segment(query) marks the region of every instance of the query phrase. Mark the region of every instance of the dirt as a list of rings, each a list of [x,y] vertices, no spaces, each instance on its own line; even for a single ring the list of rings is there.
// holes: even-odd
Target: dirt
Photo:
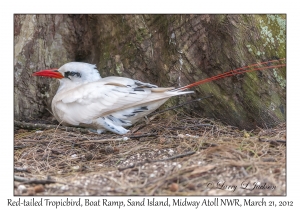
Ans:
[[[140,122],[131,128],[131,133],[125,136],[120,136],[110,133],[104,134],[84,133],[73,131],[65,131],[62,126],[55,129],[37,130],[27,130],[16,128],[14,139],[15,143],[14,160],[15,174],[14,191],[15,195],[123,195],[180,195],[184,196],[195,195],[286,195],[286,124],[280,124],[276,127],[271,129],[264,129],[258,128],[251,131],[246,131],[208,119],[174,116],[167,119],[156,118],[146,122]]]

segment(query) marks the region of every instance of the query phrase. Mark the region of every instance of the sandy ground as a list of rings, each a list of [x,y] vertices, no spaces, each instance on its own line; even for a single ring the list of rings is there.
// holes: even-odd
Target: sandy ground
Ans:
[[[147,195],[180,195],[184,196],[195,195],[286,195],[286,124],[280,124],[277,128],[263,129],[258,128],[252,131],[243,131],[231,126],[226,126],[214,120],[174,116],[167,119],[157,118],[147,122],[140,122],[131,128],[131,133],[125,137],[109,133],[100,135],[75,131],[69,131],[59,128],[36,130],[25,130],[16,127],[14,139],[15,143],[14,158],[15,175],[14,188],[15,195]]]

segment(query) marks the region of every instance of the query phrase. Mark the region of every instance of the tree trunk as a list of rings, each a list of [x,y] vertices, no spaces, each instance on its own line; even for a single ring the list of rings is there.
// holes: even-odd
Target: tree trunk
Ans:
[[[47,78],[31,77],[32,73],[41,69],[59,67],[65,63],[73,61],[81,61],[96,64],[102,77],[115,75],[133,78],[165,87],[170,86],[178,87],[253,63],[280,58],[285,58],[286,54],[285,40],[286,26],[286,15],[15,15],[15,58],[14,62],[15,76],[15,119],[20,120],[38,119],[49,116],[50,104],[58,86],[58,82]],[[286,111],[286,72],[284,68],[249,73],[219,80],[193,88],[196,94],[170,99],[167,105],[174,105],[193,98],[202,97],[213,94],[215,97],[185,106],[185,111],[194,115],[219,119],[225,123],[243,128],[250,129],[260,126],[272,126],[285,121]]]

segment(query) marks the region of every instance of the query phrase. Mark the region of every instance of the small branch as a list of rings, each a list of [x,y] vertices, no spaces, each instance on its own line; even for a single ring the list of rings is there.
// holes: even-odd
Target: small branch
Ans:
[[[261,139],[259,136],[259,141],[263,142],[276,143],[281,143],[286,144],[286,140],[273,140]]]
[[[14,171],[19,172],[26,172],[30,173],[30,170],[28,168],[14,167]]]
[[[66,183],[58,181],[52,180],[44,180],[30,179],[18,176],[14,176],[14,181],[23,182],[21,183],[28,184],[50,184],[54,183],[66,185],[68,186],[77,188],[82,189],[99,190],[98,188],[89,187],[85,186],[72,184],[70,183]]]
[[[107,139],[96,139],[83,141],[83,143],[104,143],[114,141],[125,141],[129,140],[129,137],[121,137],[123,138],[119,138],[111,139],[113,138]]]
[[[156,136],[159,134],[155,133],[148,133],[148,134],[134,135],[128,136],[128,138],[135,138],[150,137]]]
[[[14,146],[14,150],[22,149],[26,147],[27,146]]]
[[[23,183],[28,184],[44,184],[42,185],[47,184],[58,183],[56,181],[52,180],[29,180]]]
[[[29,179],[22,177],[18,176],[14,176],[14,181],[23,182],[30,180]]]
[[[45,180],[29,179],[22,177],[18,176],[14,176],[14,180],[20,182],[22,182],[26,184],[46,184],[57,183],[56,181],[52,180]]]
[[[82,133],[89,133],[89,131],[88,129],[80,128],[70,127],[55,125],[43,124],[33,123],[29,123],[17,121],[15,119],[14,124],[15,126],[19,128],[27,129],[28,130],[45,129],[57,129],[57,128],[62,130],[74,132],[74,131],[78,131]]]
[[[29,123],[17,121],[15,119],[14,123],[15,127],[31,130],[42,129],[54,129],[58,126],[55,125],[42,124],[34,123]]]
[[[191,151],[189,152],[173,156],[168,158],[158,160],[150,161],[153,162],[161,162],[175,159],[180,158],[191,155],[195,154],[195,151]]]
[[[147,159],[145,161],[134,163],[136,164],[131,165],[126,167],[118,168],[119,171],[122,171],[127,169],[136,167],[137,166],[142,165],[146,163],[150,163],[159,162],[167,161],[175,159],[180,158],[191,155],[195,154],[195,151],[191,151],[183,154],[176,155],[168,158],[155,160],[151,160]]]
[[[159,135],[156,133],[150,133],[146,134],[136,135],[124,136],[120,138],[112,138],[104,139],[94,138],[90,140],[86,140],[81,143],[104,143],[114,141],[126,141],[130,139],[140,138],[145,137],[151,137]]]

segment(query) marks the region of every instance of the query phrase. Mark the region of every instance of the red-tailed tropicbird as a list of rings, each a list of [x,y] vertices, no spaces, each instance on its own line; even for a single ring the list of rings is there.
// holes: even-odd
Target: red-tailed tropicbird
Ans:
[[[119,134],[126,134],[129,130],[123,128],[130,126],[145,116],[154,111],[169,99],[170,97],[184,94],[193,93],[193,91],[185,91],[186,89],[214,80],[250,71],[261,70],[271,68],[280,67],[284,65],[255,68],[260,64],[256,64],[231,71],[206,79],[202,80],[186,86],[177,89],[171,88],[160,88],[155,85],[123,77],[110,76],[110,77],[101,78],[96,66],[91,64],[78,62],[71,62],[62,66],[58,69],[50,69],[37,72],[32,75],[37,76],[42,76],[56,78],[60,80],[60,85],[52,101],[52,111],[56,119],[61,123],[67,125],[87,127],[99,134],[107,130]]]
[[[96,66],[91,64],[78,62],[70,62],[57,69],[52,69],[44,70],[34,73],[35,76],[42,76],[56,78],[60,80],[60,85],[52,101],[52,111],[56,119],[63,124],[68,125],[86,127],[101,133],[107,130],[119,134],[126,134],[129,130],[123,128],[130,126],[143,117],[154,111],[171,97],[184,94],[191,93],[194,91],[169,91],[175,88],[159,88],[155,85],[123,77],[110,76],[110,77],[101,78]]]

